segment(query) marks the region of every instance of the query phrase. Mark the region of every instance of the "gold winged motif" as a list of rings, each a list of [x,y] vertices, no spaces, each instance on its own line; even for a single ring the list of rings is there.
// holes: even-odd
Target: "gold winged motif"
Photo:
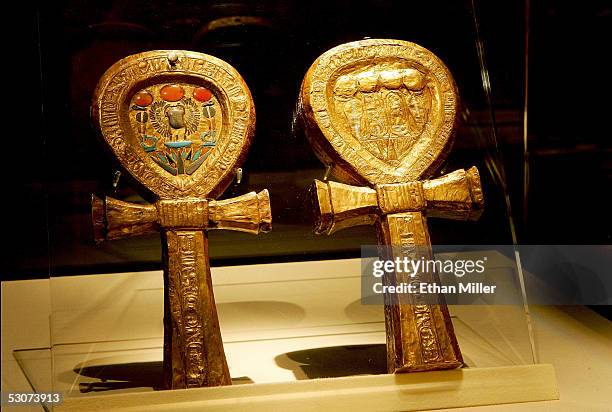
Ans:
[[[153,103],[150,110],[150,120],[153,127],[159,134],[166,138],[171,138],[172,135],[169,124],[166,120],[164,114],[166,107],[168,104],[162,101],[158,101]]]
[[[223,124],[222,115],[218,108],[219,101],[208,87],[178,83],[169,83],[145,87],[134,94],[130,108],[130,120],[135,131],[140,137],[140,146],[150,159],[171,175],[178,176],[191,175],[203,165],[214,149]]]

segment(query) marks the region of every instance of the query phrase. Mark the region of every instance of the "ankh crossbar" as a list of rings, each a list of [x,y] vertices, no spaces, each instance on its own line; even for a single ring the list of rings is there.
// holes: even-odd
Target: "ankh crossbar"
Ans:
[[[186,51],[151,51],[126,57],[109,68],[98,83],[93,100],[92,115],[104,141],[122,166],[154,201],[150,205],[133,204],[110,198],[93,197],[92,212],[95,239],[99,241],[125,238],[160,231],[162,240],[164,275],[164,321],[163,386],[172,389],[232,384],[223,347],[213,292],[209,261],[207,231],[213,229],[235,230],[256,234],[271,230],[271,213],[268,191],[250,193],[231,199],[215,200],[228,187],[245,158],[254,134],[255,122],[254,104],[248,88],[238,72],[226,62],[209,55]]]
[[[422,47],[406,41],[371,39],[344,44],[327,51],[312,64],[303,81],[297,111],[301,124],[317,155],[343,183],[315,181],[314,190],[318,221],[316,232],[329,234],[355,225],[375,224],[379,245],[385,246],[382,258],[432,259],[431,243],[427,227],[427,216],[464,220],[479,218],[484,205],[480,179],[477,169],[459,170],[433,180],[425,180],[436,171],[450,150],[458,107],[458,98],[455,83],[448,69],[434,54]],[[385,315],[388,369],[389,373],[448,369],[461,367],[463,360],[444,297],[435,295],[435,301],[417,292],[412,294],[385,294]],[[440,283],[436,273],[422,270],[411,277],[397,271],[384,276],[385,285],[398,285],[402,283]]]

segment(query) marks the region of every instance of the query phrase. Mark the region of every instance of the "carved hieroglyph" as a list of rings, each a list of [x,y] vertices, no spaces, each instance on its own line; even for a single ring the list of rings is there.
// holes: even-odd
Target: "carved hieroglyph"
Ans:
[[[109,68],[99,82],[94,96],[92,115],[104,139],[123,167],[145,188],[158,197],[153,205],[132,204],[109,198],[93,197],[92,212],[95,239],[99,241],[122,238],[160,231],[162,236],[165,288],[164,335],[164,386],[168,388],[186,388],[230,384],[231,380],[222,344],[210,275],[207,230],[216,229],[237,230],[255,234],[271,230],[271,216],[269,196],[266,190],[220,201],[213,200],[224,191],[245,157],[253,136],[255,121],[254,105],[248,88],[236,70],[228,64],[212,56],[188,51],[151,51],[127,57]]]
[[[255,121],[254,105],[248,88],[238,73],[229,64],[212,56],[186,51],[153,51],[130,56],[116,63],[101,78],[96,89],[93,104],[93,117],[106,141],[124,167],[144,186],[158,196],[167,198],[191,196],[216,197],[227,187],[234,174],[234,168],[244,160],[254,133]],[[200,156],[206,157],[203,162],[192,170],[179,173],[173,158],[189,157],[189,165],[199,161],[197,154],[201,148]],[[162,164],[167,162],[178,172],[168,171]],[[170,52],[176,60],[171,62],[167,59]],[[158,153],[167,159],[160,159]],[[207,147],[215,147],[209,152]]]
[[[218,100],[208,88],[181,83],[170,83],[146,87],[133,96],[129,112],[129,118],[134,133],[139,137],[142,149],[149,154],[151,159],[169,173],[176,176],[184,174],[192,176],[213,152],[217,141],[217,136],[223,136],[223,113],[219,109],[220,105]]]
[[[332,105],[336,118],[340,120],[338,127],[361,143],[365,149],[378,159],[391,166],[400,166],[400,162],[419,139],[426,133],[431,137],[432,130],[425,128],[432,117],[436,117],[439,111],[439,105],[435,83],[427,80],[426,75],[418,70],[387,62],[383,62],[376,66],[367,65],[363,68],[342,75],[336,79],[332,89]]]
[[[340,229],[363,224],[375,224],[380,244],[394,247],[385,258],[404,256],[415,259],[432,257],[426,215],[456,219],[477,219],[484,205],[478,172],[474,167],[466,171],[460,170],[435,180],[423,180],[431,175],[445,158],[450,148],[458,105],[456,86],[447,68],[437,57],[423,47],[405,41],[372,39],[343,44],[326,52],[313,63],[303,81],[298,104],[298,112],[305,131],[316,153],[339,180],[368,186],[360,187],[340,183],[315,181],[315,205],[318,209],[317,232],[330,234]],[[384,296],[389,372],[419,371],[454,368],[462,365],[462,358],[447,308],[441,295],[434,303],[417,294]],[[436,273],[421,272],[409,279],[402,273],[384,277],[384,282],[390,285],[402,283],[439,283]]]
[[[333,173],[355,183],[376,184],[414,181],[432,174],[445,157],[449,149],[458,105],[458,96],[452,76],[444,64],[428,50],[410,42],[381,40],[365,40],[339,46],[325,53],[316,60],[308,71],[301,89],[301,109],[308,124],[309,136],[318,155],[333,166]],[[328,148],[333,149],[334,158],[339,157],[342,163],[331,160]]]

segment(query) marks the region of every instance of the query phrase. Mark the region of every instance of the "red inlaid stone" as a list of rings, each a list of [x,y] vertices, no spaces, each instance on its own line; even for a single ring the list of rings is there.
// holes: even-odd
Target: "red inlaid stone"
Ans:
[[[177,85],[165,85],[160,91],[160,95],[163,100],[171,102],[176,102],[184,97],[184,90],[181,86]]]
[[[200,102],[204,102],[209,101],[212,97],[212,92],[208,89],[204,87],[198,87],[194,89],[193,93],[193,97]]]
[[[151,104],[153,100],[153,96],[150,93],[146,92],[139,92],[137,93],[136,93],[133,100],[136,105],[141,107],[145,107]]]

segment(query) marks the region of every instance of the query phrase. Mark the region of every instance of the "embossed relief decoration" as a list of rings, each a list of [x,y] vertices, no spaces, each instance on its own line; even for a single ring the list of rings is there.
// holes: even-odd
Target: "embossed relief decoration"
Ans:
[[[148,87],[137,92],[132,98],[130,108],[130,123],[139,139],[140,148],[149,155],[154,162],[172,175],[191,175],[204,163],[215,146],[222,127],[222,117],[218,101],[207,87],[177,83],[169,83]]]
[[[137,180],[160,198],[217,197],[233,179],[236,165],[243,161],[253,138],[255,123],[254,105],[249,90],[241,76],[232,66],[213,56],[182,50],[155,50],[126,57],[109,68],[99,81],[92,103],[92,117],[99,129],[104,140],[125,169]]]
[[[426,177],[444,158],[450,147],[458,104],[456,87],[451,74],[442,61],[425,48],[407,41],[380,39],[370,39],[340,45],[324,53],[313,63],[302,84],[301,103],[308,128],[316,132],[306,134],[325,163],[340,156],[340,161],[333,162],[331,171],[338,176],[360,176],[364,183],[375,184],[408,182]]]
[[[434,82],[424,73],[416,69],[392,64],[379,64],[352,71],[337,78],[333,85],[333,107],[341,126],[361,143],[373,155],[390,165],[397,166],[423,134],[432,132],[425,127],[431,120],[432,115],[439,111],[439,101],[433,99],[436,91]]]

